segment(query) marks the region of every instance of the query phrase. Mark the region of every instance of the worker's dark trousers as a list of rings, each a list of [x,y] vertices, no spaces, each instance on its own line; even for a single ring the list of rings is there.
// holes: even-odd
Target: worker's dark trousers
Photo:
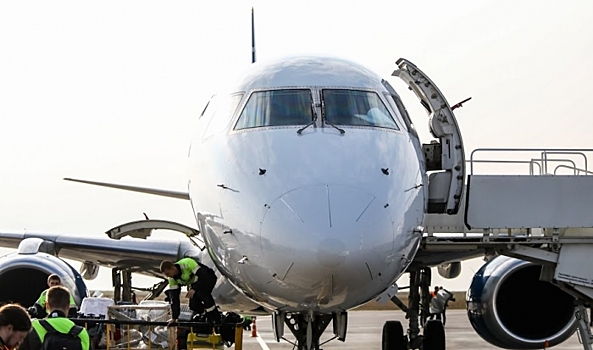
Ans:
[[[189,307],[195,314],[200,315],[206,314],[206,316],[210,322],[219,323],[221,316],[219,311],[212,296],[212,292],[216,282],[217,278],[213,270],[207,267],[202,265],[197,274],[198,278],[198,282],[192,286],[195,291],[194,295],[189,302]]]

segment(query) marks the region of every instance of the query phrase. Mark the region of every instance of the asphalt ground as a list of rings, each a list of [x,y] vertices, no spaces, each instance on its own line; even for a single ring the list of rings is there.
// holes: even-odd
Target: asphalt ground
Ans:
[[[381,333],[384,322],[388,320],[400,320],[406,330],[408,323],[402,311],[349,311],[347,338],[345,342],[333,340],[320,347],[324,350],[337,349],[345,350],[356,349],[381,349]],[[447,350],[476,350],[499,349],[483,340],[476,334],[469,322],[465,310],[447,310],[447,322],[445,327]],[[283,341],[276,343],[272,332],[271,317],[260,317],[256,320],[258,337],[251,337],[251,331],[244,331],[243,350],[262,350],[293,349],[293,345]],[[576,332],[572,337],[554,348],[563,350],[584,349],[580,343]],[[321,341],[329,339],[332,335],[330,324]],[[285,337],[290,340],[294,339],[289,329],[285,326]]]

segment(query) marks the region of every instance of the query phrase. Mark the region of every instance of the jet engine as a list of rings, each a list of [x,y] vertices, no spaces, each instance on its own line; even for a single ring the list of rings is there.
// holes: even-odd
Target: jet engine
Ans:
[[[503,256],[499,256],[485,264],[474,276],[469,290],[467,294],[467,309],[470,322],[475,330],[483,339],[496,346],[509,349],[542,349],[547,341],[549,346],[553,346],[563,342],[572,335],[578,325],[574,316],[574,298],[549,282],[540,281],[541,265]]]
[[[79,273],[67,263],[54,255],[39,252],[34,254],[13,253],[0,257],[0,302],[7,302],[18,303],[25,307],[33,305],[40,295],[42,291],[48,288],[47,283],[47,277],[53,273],[57,274],[60,278],[62,283],[72,294],[75,301],[79,306],[82,299],[87,296],[87,288]]]

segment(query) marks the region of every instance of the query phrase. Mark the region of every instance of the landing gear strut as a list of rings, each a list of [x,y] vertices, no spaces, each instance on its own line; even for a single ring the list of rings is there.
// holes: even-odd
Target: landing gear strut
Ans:
[[[132,276],[130,270],[126,269],[112,268],[112,282],[114,290],[114,294],[113,298],[115,303],[122,301],[131,302],[133,298],[132,297],[132,291],[131,284]]]
[[[403,350],[412,349],[435,350],[445,350],[445,336],[443,324],[438,320],[427,321],[429,314],[430,295],[429,290],[431,279],[431,270],[427,266],[422,268],[409,270],[410,278],[410,283],[407,307],[401,307],[404,303],[395,296],[391,300],[402,309],[406,313],[406,317],[409,321],[407,336],[403,335],[403,327],[399,321],[387,321],[383,327],[382,342],[382,350]],[[424,335],[420,334],[420,325],[424,325]]]

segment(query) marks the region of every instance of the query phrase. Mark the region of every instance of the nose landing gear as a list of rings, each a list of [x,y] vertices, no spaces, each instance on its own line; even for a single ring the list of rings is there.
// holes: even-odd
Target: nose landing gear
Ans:
[[[402,309],[406,313],[406,317],[409,321],[409,329],[405,336],[401,322],[397,321],[387,321],[383,327],[382,338],[382,350],[404,350],[411,349],[434,350],[445,350],[446,346],[444,327],[440,320],[431,320],[427,321],[429,314],[430,297],[429,288],[431,281],[431,270],[427,266],[419,269],[413,269],[409,270],[410,276],[410,283],[407,308],[395,295],[391,300]],[[424,330],[424,334],[420,334],[420,326],[422,323]]]
[[[347,311],[330,314],[295,314],[283,312],[278,312],[272,315],[273,328],[276,341],[284,340],[290,343],[298,350],[320,350],[322,345],[333,340],[345,341],[347,326]],[[330,322],[333,322],[333,337],[320,344],[320,338]],[[294,341],[289,340],[284,337],[284,325],[286,325],[295,337]]]

